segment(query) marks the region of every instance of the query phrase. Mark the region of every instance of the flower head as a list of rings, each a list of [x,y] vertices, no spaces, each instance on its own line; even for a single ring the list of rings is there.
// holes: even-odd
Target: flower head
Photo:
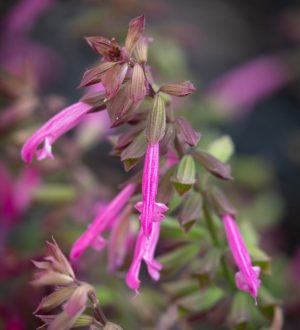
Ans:
[[[239,230],[235,221],[231,215],[226,214],[222,216],[223,221],[229,245],[234,258],[235,262],[239,269],[239,272],[237,272],[235,278],[237,287],[241,290],[247,292],[255,299],[256,299],[258,291],[260,284],[259,276],[260,272],[260,267],[252,267],[250,256]]]

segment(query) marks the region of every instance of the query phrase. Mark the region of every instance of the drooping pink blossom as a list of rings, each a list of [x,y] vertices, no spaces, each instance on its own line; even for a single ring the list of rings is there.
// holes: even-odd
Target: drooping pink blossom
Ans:
[[[98,214],[95,219],[88,228],[79,238],[73,245],[70,254],[70,258],[73,262],[77,261],[87,248],[90,246],[99,251],[103,249],[106,245],[106,241],[101,235],[109,226],[111,222],[115,220],[115,219],[128,201],[132,195],[135,189],[135,184],[130,183],[123,188],[119,193],[107,206],[107,207]]]
[[[129,269],[127,273],[126,280],[128,287],[138,293],[141,281],[139,279],[139,274],[142,261],[144,260],[147,266],[148,273],[152,278],[153,280],[158,281],[160,277],[160,270],[162,269],[162,265],[154,259],[154,255],[160,231],[160,222],[154,222],[152,230],[150,236],[146,237],[141,226],[136,243],[134,255],[133,260]]]
[[[155,201],[157,193],[158,186],[159,166],[159,143],[153,144],[149,143],[147,149],[144,166],[143,176],[142,183],[142,201],[137,203],[135,206],[137,210],[141,213],[140,218],[142,226],[144,233],[147,237],[151,234],[152,228],[153,223],[161,221],[164,217],[163,213],[167,211],[168,209],[166,205],[162,203],[158,203]]]
[[[256,104],[260,100],[283,87],[285,85],[291,80],[290,72],[282,60],[277,55],[265,55],[240,66],[235,69],[231,70],[215,80],[207,90],[207,96],[210,102],[217,106],[217,109],[229,112],[235,112],[238,110],[250,108]]]
[[[54,116],[29,138],[24,144],[21,152],[22,158],[26,162],[31,162],[35,152],[38,160],[43,160],[41,159],[48,158],[53,159],[54,157],[52,153],[52,144],[62,135],[77,125],[82,119],[92,108],[92,106],[83,102],[78,102],[66,108]],[[41,143],[45,143],[42,149],[38,150],[38,148]]]
[[[83,101],[79,101],[64,109],[54,116],[32,135],[24,144],[21,153],[22,159],[26,162],[31,162],[35,153],[39,161],[45,158],[53,159],[54,157],[52,153],[52,145],[59,137],[79,124],[82,120],[87,118],[87,114],[93,109],[93,105],[86,103]],[[91,95],[95,93],[100,93],[104,91],[103,85],[100,83],[89,89],[88,90],[87,96]],[[38,146],[43,143],[44,145],[39,151]]]
[[[239,269],[235,276],[236,286],[241,290],[247,292],[255,299],[256,299],[260,285],[259,275],[260,273],[260,267],[253,267],[251,261],[249,253],[246,247],[242,237],[235,221],[231,215],[226,214],[222,216],[223,221],[228,242],[235,262]]]

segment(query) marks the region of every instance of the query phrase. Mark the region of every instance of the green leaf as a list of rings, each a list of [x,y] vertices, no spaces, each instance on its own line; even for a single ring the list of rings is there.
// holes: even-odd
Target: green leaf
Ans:
[[[224,163],[228,162],[234,152],[234,145],[232,140],[230,136],[226,135],[224,135],[210,144],[208,148],[208,152],[219,160]]]
[[[230,313],[229,318],[229,323],[232,324],[234,330],[243,330],[247,329],[247,324],[249,320],[250,316],[249,309],[249,303],[253,304],[253,300],[249,301],[250,299],[248,295],[246,293],[242,292],[237,292],[234,297],[232,304]]]
[[[179,216],[179,221],[183,229],[187,232],[189,231],[196,221],[200,219],[202,211],[202,197],[199,192],[192,191],[186,196],[185,197],[183,202],[183,206]]]
[[[199,283],[201,287],[206,286],[210,281],[216,272],[219,265],[220,264],[221,252],[220,250],[215,248],[211,248],[206,254],[205,256],[200,259],[199,263],[196,264],[194,268],[195,270],[195,275],[197,276]]]
[[[261,272],[268,275],[271,274],[271,258],[263,251],[256,246],[254,246],[248,245],[247,247],[248,249],[254,265],[256,265],[260,267],[261,268]]]
[[[168,238],[182,240],[197,240],[202,239],[207,236],[207,232],[203,227],[197,226],[194,227],[186,233],[182,231],[182,230],[179,226],[177,221],[174,219],[167,217],[161,222],[161,232],[160,234],[162,238]]]
[[[202,291],[196,292],[190,295],[185,296],[177,301],[177,305],[179,309],[179,313],[183,316],[192,313],[197,313],[206,312],[217,304],[224,296],[223,290],[215,286],[211,286]]]
[[[258,306],[262,314],[270,320],[272,320],[274,316],[275,310],[275,308],[279,305],[278,302],[265,287],[261,286],[258,293]]]
[[[199,243],[190,243],[182,246],[176,247],[173,251],[165,253],[166,254],[161,255],[157,258],[160,263],[162,263],[163,267],[162,273],[165,274],[169,274],[173,272],[173,271],[177,271],[180,269],[179,268],[183,267],[189,263],[195,258],[199,251]]]
[[[194,279],[180,279],[182,280],[177,280],[172,282],[164,283],[162,285],[163,290],[170,296],[174,299],[177,299],[183,296],[185,296],[193,293],[199,290],[199,286],[196,280]]]

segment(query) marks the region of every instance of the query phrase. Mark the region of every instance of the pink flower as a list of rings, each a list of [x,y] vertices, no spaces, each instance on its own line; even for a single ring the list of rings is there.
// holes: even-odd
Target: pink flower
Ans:
[[[77,102],[57,114],[53,117],[29,138],[24,144],[21,152],[22,158],[25,162],[31,162],[35,152],[38,160],[43,160],[41,159],[48,158],[53,159],[54,157],[52,153],[52,144],[62,135],[71,129],[79,123],[82,119],[92,108],[92,106],[83,102]],[[39,150],[37,149],[41,143],[44,143],[43,149]]]
[[[128,184],[108,205],[105,209],[100,212],[92,223],[84,233],[80,236],[78,240],[74,243],[70,253],[70,258],[73,262],[78,260],[80,257],[89,246],[92,246],[95,250],[99,251],[103,249],[106,245],[106,240],[100,235],[109,227],[111,222],[114,221],[133,193],[135,189],[135,184]]]
[[[231,215],[226,214],[222,216],[227,237],[228,242],[236,264],[240,270],[236,274],[235,278],[237,287],[241,290],[247,292],[255,299],[256,299],[260,283],[259,277],[260,271],[260,267],[253,267],[251,261],[249,253],[242,238],[236,223]]]
[[[147,149],[144,167],[142,183],[142,202],[138,202],[135,206],[137,210],[141,213],[140,218],[142,226],[144,233],[147,237],[151,234],[153,222],[161,221],[164,217],[163,213],[169,210],[165,204],[155,202],[156,197],[157,193],[158,184],[159,168],[159,143],[153,144],[149,143]]]
[[[162,265],[154,259],[154,255],[157,243],[159,237],[160,227],[160,222],[154,222],[152,231],[149,237],[146,237],[142,228],[140,230],[137,240],[134,255],[134,257],[129,270],[126,277],[126,282],[128,286],[137,293],[139,289],[140,285],[139,274],[142,260],[144,260],[147,266],[148,273],[152,278],[153,280],[158,281],[160,277],[160,270],[162,269]]]
[[[88,113],[95,108],[92,104],[80,101],[64,109],[53,117],[47,122],[28,139],[23,146],[21,153],[22,159],[26,162],[31,162],[35,152],[39,161],[45,158],[54,159],[52,152],[52,145],[58,138],[81,122],[85,118]],[[84,98],[94,97],[98,93],[102,93],[104,99],[104,90],[102,84],[97,84],[94,88],[87,93]],[[38,150],[38,148],[41,143],[45,143],[42,149]]]

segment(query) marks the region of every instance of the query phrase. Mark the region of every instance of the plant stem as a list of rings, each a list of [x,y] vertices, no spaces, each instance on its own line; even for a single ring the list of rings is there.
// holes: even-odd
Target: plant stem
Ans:
[[[101,323],[103,325],[105,325],[107,322],[108,321],[100,306],[99,301],[95,293],[96,292],[90,292],[88,296],[92,303],[94,309],[94,313],[95,319]]]

